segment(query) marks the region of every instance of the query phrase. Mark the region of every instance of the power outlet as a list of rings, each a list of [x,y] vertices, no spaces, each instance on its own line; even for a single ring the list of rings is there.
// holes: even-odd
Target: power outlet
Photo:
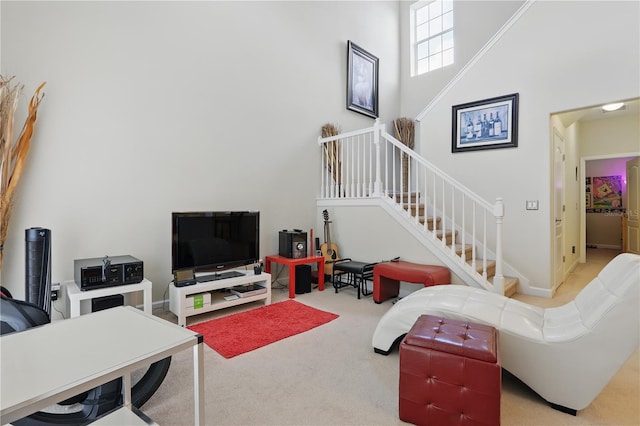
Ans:
[[[526,203],[526,210],[538,210],[539,208],[539,201],[537,200],[527,200]]]

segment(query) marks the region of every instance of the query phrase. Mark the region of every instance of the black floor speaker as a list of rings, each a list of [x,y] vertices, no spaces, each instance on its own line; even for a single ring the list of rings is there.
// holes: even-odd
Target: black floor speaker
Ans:
[[[308,293],[311,292],[311,265],[297,265],[295,268],[296,272],[295,287],[295,293],[298,294]]]
[[[111,308],[118,306],[124,306],[124,296],[121,294],[116,294],[112,295],[96,298],[91,299],[92,308],[92,312],[95,312]]]
[[[51,310],[51,230],[39,227],[25,229],[25,301],[36,305],[50,314]]]

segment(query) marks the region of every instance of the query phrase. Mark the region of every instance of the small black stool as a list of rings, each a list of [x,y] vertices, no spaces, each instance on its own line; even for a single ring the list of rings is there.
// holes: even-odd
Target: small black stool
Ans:
[[[340,288],[347,287],[353,287],[357,289],[357,296],[359,300],[362,292],[365,297],[373,293],[367,290],[366,281],[373,281],[373,268],[378,263],[366,263],[352,260],[351,258],[346,258],[333,261],[332,278],[331,280],[336,293]]]

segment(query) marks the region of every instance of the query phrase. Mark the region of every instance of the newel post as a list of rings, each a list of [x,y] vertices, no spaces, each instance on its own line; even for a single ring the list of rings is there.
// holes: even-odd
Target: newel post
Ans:
[[[375,179],[373,191],[373,196],[381,196],[381,166],[380,143],[380,132],[384,129],[384,125],[380,125],[379,118],[376,118],[374,123],[373,130],[373,141],[375,148]]]
[[[494,279],[494,292],[498,293],[502,295],[504,294],[503,256],[502,237],[502,229],[504,213],[504,204],[502,198],[496,198],[496,202],[494,205],[494,215],[496,219],[496,267]]]

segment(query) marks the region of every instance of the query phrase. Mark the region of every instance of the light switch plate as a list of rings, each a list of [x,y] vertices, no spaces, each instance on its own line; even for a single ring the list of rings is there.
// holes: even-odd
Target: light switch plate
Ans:
[[[527,200],[526,203],[526,210],[538,210],[539,208],[539,201],[537,200]]]

